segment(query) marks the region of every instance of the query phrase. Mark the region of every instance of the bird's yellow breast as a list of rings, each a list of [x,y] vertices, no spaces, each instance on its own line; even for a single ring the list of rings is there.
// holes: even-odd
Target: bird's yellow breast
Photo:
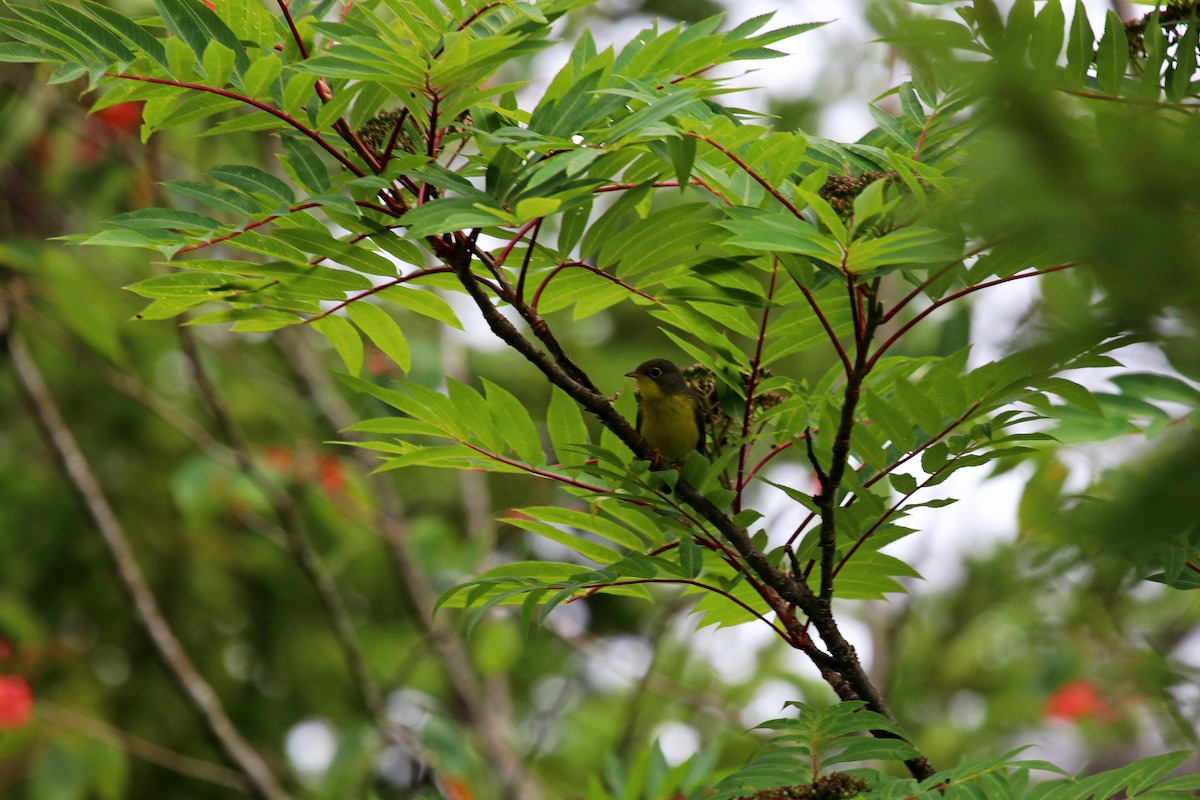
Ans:
[[[692,450],[696,449],[701,433],[696,423],[695,400],[690,393],[669,394],[664,392],[651,380],[639,377],[638,381],[641,398],[639,408],[641,419],[640,432],[647,442],[670,461],[681,462]]]

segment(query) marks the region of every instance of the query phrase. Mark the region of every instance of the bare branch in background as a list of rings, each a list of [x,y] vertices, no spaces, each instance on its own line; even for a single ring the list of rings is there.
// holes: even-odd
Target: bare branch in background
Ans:
[[[220,699],[196,668],[163,614],[155,596],[141,571],[128,538],[85,456],[79,448],[20,333],[10,328],[9,309],[4,309],[0,330],[21,391],[29,405],[47,446],[54,454],[68,482],[97,526],[122,585],[133,604],[137,620],[151,640],[161,660],[226,756],[244,776],[253,794],[266,800],[286,800],[290,797],[260,754],[239,732],[226,712]]]
[[[217,764],[187,756],[109,725],[102,721],[56,704],[43,698],[39,698],[37,704],[38,715],[48,723],[113,747],[132,756],[179,774],[224,787],[245,794],[251,791],[248,782],[239,772]]]
[[[297,560],[302,571],[316,590],[325,609],[360,699],[369,715],[384,727],[388,724],[385,709],[378,687],[369,674],[350,615],[341,592],[305,532],[305,523],[294,497],[274,484],[253,459],[244,437],[215,385],[210,381],[204,368],[191,331],[183,326],[178,326],[180,341],[193,379],[200,391],[206,407],[229,445],[236,452],[240,470],[248,477],[270,502],[281,524],[287,546]]]
[[[449,626],[434,618],[434,610],[439,594],[427,575],[419,566],[412,549],[403,501],[388,474],[375,474],[369,480],[376,510],[374,526],[386,543],[388,556],[398,577],[397,586],[414,609],[415,616],[445,669],[457,700],[462,707],[468,723],[478,736],[489,760],[496,768],[506,796],[518,800],[536,800],[542,795],[516,747],[512,721],[501,707],[488,702],[493,687],[484,687],[458,634]],[[337,431],[349,427],[358,419],[303,336],[303,331],[287,331],[277,341],[327,422]],[[376,457],[365,449],[351,448],[350,453],[365,471],[371,473],[378,465]]]

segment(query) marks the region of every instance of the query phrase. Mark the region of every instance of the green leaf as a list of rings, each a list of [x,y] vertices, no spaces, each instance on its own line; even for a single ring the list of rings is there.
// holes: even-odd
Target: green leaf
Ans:
[[[1113,95],[1119,94],[1119,89],[1124,78],[1129,59],[1129,44],[1124,25],[1120,17],[1110,9],[1106,16],[1105,29],[1096,54],[1097,80],[1102,90]]]
[[[251,194],[260,195],[289,205],[295,202],[295,195],[289,186],[282,180],[256,167],[248,165],[224,165],[209,170],[208,175],[215,180],[222,182]]]
[[[1176,63],[1167,85],[1167,98],[1175,102],[1181,101],[1190,94],[1191,82],[1196,71],[1197,63],[1198,29],[1200,31],[1200,23],[1194,21],[1187,23],[1185,31],[1175,48]]]
[[[588,431],[578,404],[563,391],[556,387],[552,390],[546,422],[550,438],[558,463],[564,467],[575,467],[584,464],[587,458],[586,454],[578,449],[580,445],[591,444]]]
[[[1101,406],[1089,390],[1069,380],[1059,377],[1051,377],[1040,382],[1038,387],[1060,397],[1068,403],[1100,417],[1104,416]]]
[[[63,57],[51,49],[35,44],[28,44],[20,42],[1,42],[0,47],[0,62],[11,63],[61,62]]]
[[[721,592],[704,589],[701,598],[695,607],[694,612],[701,616],[701,625],[714,625],[718,627],[730,627],[759,621],[759,617],[735,600],[739,600],[751,609],[763,605],[763,600],[754,586],[745,581],[741,581],[731,588],[722,588]]]
[[[108,56],[84,33],[67,24],[59,17],[39,7],[18,5],[7,7],[25,18],[29,24],[8,18],[0,18],[0,29],[19,39],[26,39],[45,44],[67,56],[66,61],[86,64],[97,58],[107,60]]]
[[[524,587],[522,593],[538,586],[558,586],[570,583],[579,576],[593,574],[592,570],[581,568],[580,565],[546,561],[521,561],[501,565],[487,571],[474,581],[450,589],[438,600],[438,607],[463,608],[474,605],[500,588]],[[522,600],[518,597],[507,602],[518,603]],[[642,596],[647,596],[643,589]]]
[[[1143,95],[1152,99],[1157,99],[1161,91],[1160,82],[1162,75],[1162,66],[1167,54],[1167,42],[1162,27],[1158,10],[1154,10],[1146,19],[1143,38],[1143,45],[1146,55],[1142,78],[1142,91]]]
[[[1045,71],[1056,65],[1061,51],[1065,30],[1065,17],[1061,5],[1061,0],[1048,0],[1036,17],[1030,47],[1030,57],[1035,68]]]
[[[301,73],[290,75],[285,84],[282,95],[282,110],[290,116],[299,118],[305,113],[303,106],[316,101],[315,81],[312,75]]]
[[[894,393],[893,401],[903,414],[930,436],[937,434],[942,426],[943,418],[922,387],[913,384],[907,378],[899,377],[893,384]]]
[[[527,463],[533,465],[543,464],[545,459],[537,429],[524,405],[511,393],[490,381],[484,380],[488,405],[500,433],[511,448],[515,452]]]
[[[495,463],[486,461],[486,457],[466,445],[456,444],[455,445],[414,447],[409,453],[392,458],[387,458],[375,472],[381,472],[417,466],[424,466],[436,468],[472,470],[488,467],[498,467]]]
[[[460,230],[491,227],[507,223],[507,215],[499,208],[492,209],[481,207],[478,201],[468,198],[440,198],[407,211],[402,218],[403,224],[407,226],[408,238],[413,239]]]
[[[293,246],[277,239],[260,233],[256,230],[243,230],[243,232],[227,240],[226,245],[248,252],[263,255],[275,260],[288,262],[314,270],[327,268],[310,266],[308,257],[304,252]]]
[[[1006,19],[1004,35],[1006,53],[1020,57],[1024,55],[1031,41],[1034,25],[1035,9],[1033,0],[1015,0]]]
[[[434,292],[408,286],[393,286],[375,293],[379,298],[398,305],[446,325],[462,330],[462,324],[449,304]]]
[[[825,263],[836,266],[841,265],[843,251],[835,240],[821,233],[811,224],[788,213],[780,212],[766,212],[749,209],[731,209],[729,220],[719,220],[716,224],[735,234],[727,241],[729,245],[760,251],[771,252],[780,251],[796,253],[815,258]]]
[[[868,106],[868,110],[873,118],[883,131],[899,144],[903,151],[911,153],[915,148],[917,140],[916,135],[906,129],[902,123],[885,111],[872,104]]]
[[[316,116],[316,129],[324,131],[329,129],[341,119],[354,101],[358,93],[357,88],[365,84],[357,84],[351,87],[347,87],[334,94],[330,100],[322,104]]]
[[[447,378],[447,391],[453,406],[453,411],[461,425],[472,430],[488,450],[498,454],[505,450],[505,440],[497,428],[487,402],[481,394],[473,388],[453,378]]]
[[[234,64],[234,52],[219,42],[213,40],[208,42],[203,52],[202,65],[208,86],[223,87],[228,83]]]
[[[351,242],[337,239],[327,229],[293,228],[276,230],[272,236],[294,247],[310,253],[316,257],[332,261],[352,269],[366,273],[395,278],[397,269],[392,262],[371,250]]]
[[[294,135],[285,135],[282,142],[287,153],[286,158],[281,155],[280,160],[295,178],[300,185],[315,195],[329,190],[332,186],[328,171],[321,159],[314,151],[310,140]]]
[[[622,554],[615,550],[568,531],[562,530],[549,524],[521,516],[522,510],[502,518],[502,521],[514,527],[525,530],[567,547],[599,565],[609,565],[621,560]]]
[[[692,302],[690,305],[705,316],[735,332],[752,339],[758,338],[760,324],[754,320],[742,305],[731,305],[722,303]]]
[[[216,5],[215,13],[224,21],[234,35],[240,40],[250,41],[264,47],[272,47],[279,39],[278,32],[281,26],[274,16],[257,0],[220,0]]]
[[[994,53],[1002,52],[1006,32],[999,11],[996,6],[994,0],[974,0],[973,4],[974,20],[981,36],[988,48]]]
[[[524,513],[543,521],[555,524],[568,526],[597,535],[626,549],[637,551],[644,545],[642,539],[623,526],[595,513],[556,506],[535,506],[522,509]]]
[[[685,576],[690,579],[697,579],[701,574],[704,566],[703,551],[696,543],[693,537],[685,535],[679,539],[679,563]]]
[[[888,476],[890,482],[894,489],[904,495],[911,495],[917,490],[918,486],[916,479],[910,475],[902,473],[892,473]]]
[[[809,186],[797,186],[795,190],[797,196],[805,201],[814,211],[836,241],[843,247],[847,246],[850,241],[849,232],[838,213],[834,210],[830,203],[817,192],[809,189],[811,185],[816,183],[815,179],[821,177],[821,173],[813,173],[806,182]],[[889,120],[896,122],[892,117],[886,116]]]
[[[335,314],[330,314],[310,323],[310,325],[328,339],[337,351],[350,374],[356,377],[361,371],[364,359],[364,351],[362,341],[358,333],[350,323],[342,317]]]
[[[176,81],[189,81],[195,76],[196,72],[195,68],[197,59],[196,53],[183,38],[171,37],[166,40],[165,47],[168,70]],[[147,124],[152,124],[156,117],[149,111],[152,105],[166,106],[166,98],[161,98],[148,99],[147,106],[143,110],[143,117]]]
[[[376,346],[406,373],[411,370],[411,354],[408,343],[396,321],[385,311],[377,306],[364,301],[349,304],[347,310],[351,321],[361,329]]]
[[[906,82],[899,87],[898,91],[901,103],[901,107],[905,116],[910,122],[919,127],[925,125],[926,113],[914,88],[912,82]]]
[[[880,237],[854,241],[846,258],[846,269],[858,275],[865,275],[889,266],[909,264],[919,265],[940,264],[952,261],[961,256],[961,249],[942,232],[934,229],[915,227],[910,227],[892,231]]]
[[[177,103],[167,108],[167,115],[163,118],[154,120],[150,114],[146,115],[147,124],[155,130],[168,130],[212,117],[239,107],[241,105],[237,100],[204,93],[192,93],[181,97]],[[258,119],[256,115],[234,119]]]
[[[1081,0],[1076,0],[1075,14],[1071,26],[1067,47],[1067,75],[1076,84],[1081,84],[1093,60],[1094,35],[1088,19],[1086,9]]]
[[[406,417],[385,417],[366,420],[347,427],[347,431],[405,436],[415,436],[420,435],[440,438],[446,435],[442,429],[431,423]]]
[[[89,41],[93,49],[101,49],[116,60],[124,62],[132,61],[136,55],[109,26],[73,7],[55,2],[45,2],[44,7],[61,19],[64,23]],[[18,13],[25,13],[27,9],[18,11]]]
[[[844,599],[883,599],[889,594],[901,594],[905,592],[904,586],[897,581],[895,577],[920,578],[920,574],[905,562],[891,556],[875,551],[860,550],[838,573],[834,582],[834,588],[837,596]]]
[[[246,92],[250,97],[258,99],[267,99],[270,95],[270,91],[281,74],[283,63],[275,53],[266,53],[254,61],[246,71],[243,80],[243,86]]]
[[[618,263],[617,274],[625,278],[669,263],[677,263],[695,257],[698,243],[705,241],[706,230],[711,237],[712,223],[706,205],[693,203],[677,205],[655,212],[615,233],[602,248],[597,258],[596,266],[606,269]]]
[[[211,232],[221,227],[221,223],[214,219],[194,212],[163,208],[151,208],[122,213],[108,220],[109,224],[140,230],[175,230],[191,232]]]
[[[828,752],[820,761],[821,767],[826,769],[832,766],[845,763],[877,760],[890,761],[904,761],[920,754],[910,743],[901,740],[879,738],[869,735],[862,735],[839,744],[838,752]]]
[[[268,308],[233,308],[202,315],[188,321],[188,325],[200,325],[232,322],[231,330],[238,332],[268,332],[301,323],[302,319],[295,314]]]
[[[1150,373],[1128,373],[1111,377],[1110,381],[1120,388],[1123,394],[1127,394],[1141,399],[1177,402],[1195,407],[1200,405],[1200,391],[1191,385],[1173,376]]]
[[[250,65],[245,51],[238,39],[217,15],[199,0],[155,0],[155,5],[169,31],[185,43],[195,53],[204,53],[210,40],[217,42],[234,53],[237,71],[240,75]]]
[[[606,146],[614,147],[620,145],[622,138],[643,139],[652,136],[661,136],[661,129],[653,125],[696,102],[697,95],[689,90],[677,90],[652,100],[648,104],[627,116],[604,133],[603,141]]]
[[[186,180],[163,181],[160,185],[169,191],[202,203],[214,209],[242,216],[249,216],[262,210],[260,204],[240,193],[232,190],[213,186],[202,182]]]
[[[163,67],[167,66],[165,51],[162,44],[142,27],[134,22],[128,17],[94,0],[82,0],[83,10],[116,32],[131,45],[143,52]]]
[[[558,198],[550,198],[533,197],[520,200],[514,210],[515,222],[521,223],[548,216],[558,211],[562,204],[562,200]]]

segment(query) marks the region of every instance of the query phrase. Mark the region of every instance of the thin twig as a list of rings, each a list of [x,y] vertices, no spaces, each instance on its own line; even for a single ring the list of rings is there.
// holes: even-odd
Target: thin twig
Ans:
[[[794,205],[776,188],[768,181],[747,165],[744,161],[731,151],[714,140],[702,135],[687,131],[682,131],[686,135],[706,143],[721,152],[761,186],[773,197],[798,219],[802,218],[800,210]]]
[[[245,794],[249,793],[250,787],[242,773],[219,764],[194,758],[174,751],[159,744],[141,738],[96,719],[56,704],[40,696],[37,702],[37,715],[45,721],[60,728],[110,746],[132,756],[187,777],[213,784]]]
[[[543,293],[552,279],[565,269],[570,268],[581,268],[618,285],[630,292],[658,305],[663,305],[658,299],[610,274],[604,270],[584,262],[573,261],[559,264],[552,269],[540,283],[529,305],[531,311],[536,314]]]
[[[284,112],[280,110],[242,94],[204,85],[154,77],[120,73],[104,73],[109,77],[177,87],[216,95],[239,101],[274,116],[292,127],[313,141],[325,150],[343,166],[357,177],[365,177],[366,173],[351,161],[340,151],[321,136],[319,132],[304,125]]]
[[[742,510],[742,495],[743,479],[751,444],[749,440],[755,392],[761,367],[762,356],[770,314],[770,308],[773,301],[780,260],[775,256],[765,303],[762,313],[754,355],[752,359],[750,372],[746,385],[746,397],[741,432],[742,443],[739,447],[737,472],[734,484],[736,488],[732,507],[735,514]]]
[[[1186,111],[1192,109],[1200,108],[1200,102],[1164,102],[1156,100],[1131,96],[1119,96],[1086,91],[1060,86],[1056,90],[1063,93],[1081,98],[1116,103],[1158,108],[1165,110],[1178,111]]]
[[[1071,262],[1029,272],[1012,275],[984,282],[964,289],[946,296],[936,301],[909,320],[890,336],[877,350],[870,358],[867,363],[867,369],[872,368],[883,354],[911,328],[931,313],[940,308],[962,297],[978,291],[1011,281],[1048,274],[1077,266],[1075,262]]]
[[[809,289],[805,286],[793,275],[792,279],[803,295],[816,316],[821,323],[830,341],[842,362],[845,373],[849,375],[852,369],[849,357],[823,312]]]
[[[739,488],[744,490],[753,478],[772,460],[778,455],[791,447],[798,441],[807,437],[807,433],[796,439],[792,439],[774,447],[752,467],[748,470]]]

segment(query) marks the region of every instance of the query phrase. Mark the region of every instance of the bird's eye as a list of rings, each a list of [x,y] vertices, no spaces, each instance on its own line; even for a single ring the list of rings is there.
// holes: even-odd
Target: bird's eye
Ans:
[[[653,367],[649,372],[650,377],[657,379],[662,374],[662,370],[657,367]]]

